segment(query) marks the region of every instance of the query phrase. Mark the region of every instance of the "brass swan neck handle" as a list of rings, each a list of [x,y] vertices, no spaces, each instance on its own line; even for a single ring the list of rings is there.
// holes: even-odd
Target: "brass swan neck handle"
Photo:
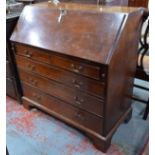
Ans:
[[[67,10],[60,8],[60,14],[58,18],[58,23],[62,23],[61,22],[63,18],[61,18],[67,14]]]

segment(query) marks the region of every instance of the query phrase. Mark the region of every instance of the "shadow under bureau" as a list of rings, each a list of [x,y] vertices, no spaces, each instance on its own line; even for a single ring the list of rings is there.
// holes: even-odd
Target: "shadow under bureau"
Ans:
[[[63,3],[57,6],[53,6],[50,2],[37,5],[27,6],[22,13],[11,37],[12,47],[14,49],[15,57],[23,93],[22,102],[26,108],[36,107],[77,128],[84,132],[93,142],[96,147],[104,152],[107,150],[111,142],[111,138],[121,122],[130,119],[132,110],[131,105],[131,98],[133,86],[133,79],[136,67],[138,41],[142,22],[144,17],[147,12],[143,9],[114,7],[107,8],[105,7],[99,8],[93,5],[91,10],[89,5],[82,6],[77,4],[67,4]]]

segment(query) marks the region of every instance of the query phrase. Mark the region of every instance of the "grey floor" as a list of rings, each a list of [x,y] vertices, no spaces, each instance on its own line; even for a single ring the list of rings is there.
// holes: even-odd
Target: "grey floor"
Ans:
[[[26,111],[21,105],[17,105],[17,103],[10,103],[13,102],[8,98],[7,127],[7,144],[10,155],[95,155],[104,154],[97,150],[93,147],[85,136],[76,130],[60,121],[57,120],[50,116],[44,114],[39,111]],[[113,149],[115,148],[114,145],[118,149],[113,151],[113,153],[108,153],[108,155],[142,155],[140,153],[143,147],[146,142],[148,137],[149,123],[148,119],[143,121],[142,116],[146,105],[133,100],[133,114],[131,119],[129,123],[120,125],[120,126],[116,132],[113,137],[112,142]],[[134,95],[147,100],[149,92],[134,88]],[[135,80],[135,83],[148,87],[148,83],[140,80]]]
[[[113,143],[117,144],[123,148],[121,149],[126,151],[125,154],[130,155],[139,155],[141,151],[142,147],[146,142],[148,138],[149,128],[149,118],[146,119],[148,120],[144,120],[142,119],[146,105],[142,103],[135,101],[133,101],[133,105],[132,103],[133,109],[132,118],[128,124],[122,124],[117,131],[113,138]],[[134,95],[141,99],[147,100],[149,96],[149,92],[148,91],[136,88],[134,88],[134,92],[133,90]],[[135,79],[135,84],[137,84],[148,88],[149,87],[149,83],[144,81]]]

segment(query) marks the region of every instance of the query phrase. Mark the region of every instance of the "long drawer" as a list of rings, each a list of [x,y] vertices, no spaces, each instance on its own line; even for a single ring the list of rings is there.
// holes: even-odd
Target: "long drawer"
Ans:
[[[51,95],[59,98],[62,100],[74,105],[74,106],[79,107],[85,110],[95,114],[98,115],[103,116],[103,107],[104,101],[97,98],[89,95],[78,90],[74,89],[71,88],[64,85],[51,80],[49,80],[47,79],[32,73],[19,69],[19,71],[20,79],[24,82],[36,87],[45,92]]]
[[[38,49],[39,48],[34,48],[29,46],[25,46],[20,44],[16,44],[16,54],[24,56],[30,59],[36,60],[42,62],[59,67],[64,69],[67,70],[71,71],[75,73],[89,77],[95,79],[100,80],[102,74],[102,77],[104,77],[106,76],[105,69],[101,69],[99,65],[93,65],[87,62],[82,62],[79,60],[75,58],[69,58],[66,56],[59,55],[53,52],[51,52],[51,53],[44,50]]]
[[[104,82],[100,82],[92,79],[81,76],[67,71],[62,70],[58,68],[45,64],[37,62],[33,60],[31,60],[22,56],[18,56],[17,54],[16,58],[16,62],[19,68],[30,71],[36,73],[40,75],[48,78],[65,84],[66,85],[71,86],[71,87],[85,91],[95,96],[97,96],[101,98],[104,98],[105,89],[105,85]]]
[[[102,118],[98,117],[87,112],[74,107],[75,106],[73,106],[62,101],[56,98],[46,94],[31,86],[24,84],[23,85],[23,89],[25,97],[30,99],[36,102],[52,111],[56,112],[59,115],[61,115],[71,120],[97,132],[98,133],[102,134],[103,120]],[[24,102],[26,101],[24,100],[23,100]]]

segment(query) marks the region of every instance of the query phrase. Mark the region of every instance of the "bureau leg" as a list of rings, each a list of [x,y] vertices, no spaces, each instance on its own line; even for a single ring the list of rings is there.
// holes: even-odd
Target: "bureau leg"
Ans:
[[[131,120],[132,116],[132,109],[127,116],[124,121],[124,123],[127,123]]]
[[[86,135],[90,138],[97,149],[102,151],[103,153],[107,153],[106,152],[110,146],[111,145],[111,141],[112,137],[108,138],[109,139],[104,140],[94,136],[88,134]]]

